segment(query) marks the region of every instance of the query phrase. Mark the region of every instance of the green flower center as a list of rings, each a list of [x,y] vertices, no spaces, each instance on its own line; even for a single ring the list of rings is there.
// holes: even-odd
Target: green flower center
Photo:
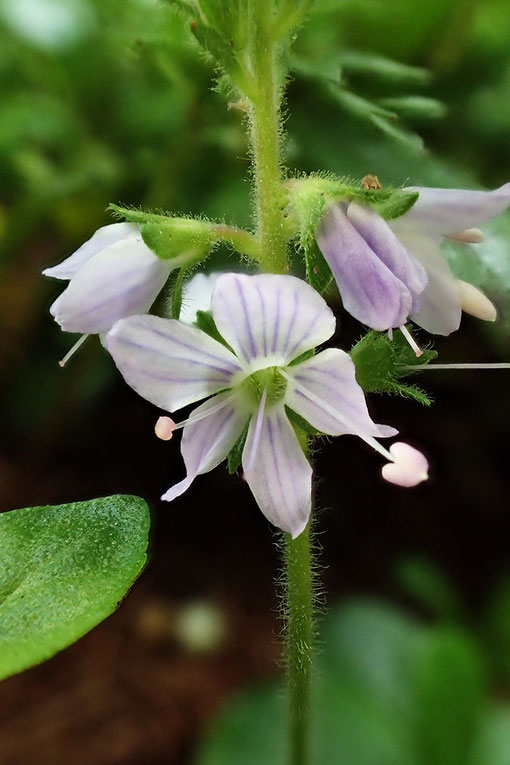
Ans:
[[[283,399],[287,388],[287,383],[283,376],[279,373],[279,368],[275,366],[271,366],[255,372],[245,379],[242,385],[250,399],[257,405],[260,403],[264,390],[267,390],[267,395],[266,404],[269,406],[277,403]]]

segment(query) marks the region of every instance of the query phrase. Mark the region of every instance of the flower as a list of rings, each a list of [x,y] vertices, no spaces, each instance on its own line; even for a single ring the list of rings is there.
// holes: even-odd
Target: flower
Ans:
[[[101,228],[73,254],[58,265],[44,270],[43,274],[59,279],[69,280],[69,284],[49,309],[63,331],[89,334],[106,333],[119,318],[148,311],[167,279],[171,270],[180,264],[175,260],[163,260],[157,257],[142,240],[139,227],[130,223],[115,223]]]
[[[329,206],[316,231],[317,242],[336,279],[346,309],[356,318],[378,331],[403,326],[409,317],[417,324],[433,334],[447,335],[459,328],[462,310],[486,320],[495,320],[497,311],[486,296],[475,287],[455,278],[439,247],[442,237],[473,243],[483,241],[483,233],[474,226],[487,222],[510,206],[510,182],[492,192],[412,187],[403,190],[419,192],[419,199],[404,215],[388,223],[371,209],[356,202],[337,202]]]
[[[186,477],[167,491],[161,499],[170,501],[181,495],[198,475],[209,471],[225,459],[247,430],[242,456],[244,475],[261,510],[271,523],[296,536],[306,527],[311,508],[311,468],[289,418],[289,411],[297,414],[320,432],[333,435],[356,434],[393,462],[395,458],[374,439],[396,434],[393,428],[375,424],[369,416],[363,392],[355,379],[355,367],[349,355],[338,349],[328,349],[300,360],[301,356],[330,338],[335,328],[334,316],[324,300],[309,285],[293,276],[264,274],[252,276],[229,273],[219,277],[212,296],[211,309],[218,330],[228,347],[195,327],[177,321],[146,315],[126,318],[116,323],[107,335],[106,345],[124,378],[135,391],[156,405],[170,412],[210,396],[186,421],[170,427],[184,427],[181,449],[187,471]]]

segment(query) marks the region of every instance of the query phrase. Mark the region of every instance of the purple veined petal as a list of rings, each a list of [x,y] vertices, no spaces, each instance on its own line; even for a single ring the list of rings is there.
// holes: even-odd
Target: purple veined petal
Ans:
[[[195,422],[191,421],[185,426],[181,444],[181,451],[185,464],[187,472],[186,478],[172,487],[160,498],[166,501],[171,501],[179,496],[187,490],[197,475],[210,471],[225,459],[241,435],[251,415],[251,411],[239,394],[233,401],[230,393],[222,393],[214,397],[214,403],[219,404],[225,398],[225,406],[215,410],[212,414]],[[190,417],[192,421],[194,416],[201,417],[211,405],[211,401],[207,401],[193,411]]]
[[[321,296],[303,280],[289,275],[264,274],[251,276],[231,272],[220,277],[213,292],[211,305],[214,318],[218,329],[242,361],[253,369],[285,364],[304,352],[329,339],[334,332],[335,320],[333,313]]]
[[[384,219],[368,207],[352,202],[347,207],[347,217],[371,249],[388,268],[408,289],[412,298],[412,311],[417,310],[419,303],[418,297],[423,291],[428,281],[426,271],[413,255],[406,250]]]
[[[417,187],[410,187],[404,191],[419,191],[419,198],[410,210],[401,217],[392,222],[391,227],[397,233],[406,231],[434,235],[446,235],[462,231],[487,222],[501,213],[510,205],[510,182],[497,189],[490,191]]]
[[[265,516],[272,524],[296,537],[302,532],[308,521],[311,510],[311,487],[312,469],[303,452],[293,429],[286,415],[283,404],[279,403],[265,411],[262,423],[256,455],[252,459],[253,441],[256,435],[255,417],[251,420],[247,439],[243,453],[243,464],[244,474],[257,503]]]
[[[407,320],[413,301],[410,291],[400,279],[394,275],[367,243],[347,217],[342,206],[338,204],[334,204],[329,207],[316,232],[317,243],[330,267],[339,288],[345,309],[358,320],[376,330],[384,330],[400,326]]]
[[[242,370],[236,358],[226,347],[198,329],[176,321],[148,315],[130,317],[117,322],[106,337],[106,346],[127,383],[139,394],[157,406],[171,412],[202,399],[230,386],[234,375]]]
[[[285,395],[285,403],[314,427],[324,433],[335,435],[352,434],[373,437],[391,437],[398,432],[394,428],[374,423],[368,412],[364,392],[355,379],[355,366],[349,355],[339,349],[327,349],[302,363],[286,368],[285,373],[288,383]]]
[[[441,335],[448,335],[459,328],[462,314],[461,307],[461,298],[458,283],[445,259],[440,251],[439,242],[428,236],[408,235],[401,237],[404,244],[420,261],[427,271],[429,282],[420,297],[420,306],[418,311],[411,316],[414,322],[430,333]]]
[[[116,321],[130,315],[145,313],[150,307],[166,282],[172,267],[172,261],[159,260],[139,237],[119,241],[105,248],[93,257],[80,269],[57,301],[52,305],[52,312],[56,320],[64,331],[86,333],[91,334],[104,332],[111,328]]]
[[[133,224],[125,222],[112,224],[102,227],[95,232],[92,237],[82,245],[70,256],[56,266],[44,269],[42,273],[47,276],[59,279],[72,279],[80,268],[96,254],[110,245],[122,240],[139,236],[139,227]]]

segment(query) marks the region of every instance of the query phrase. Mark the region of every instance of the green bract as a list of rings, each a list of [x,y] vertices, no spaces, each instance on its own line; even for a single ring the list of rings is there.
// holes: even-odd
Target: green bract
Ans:
[[[147,504],[138,497],[120,495],[56,506],[36,507],[9,511],[0,516],[0,678],[6,677],[47,659],[82,636],[113,612],[146,563],[150,518]]]
[[[418,359],[400,331],[395,331],[392,341],[385,332],[369,331],[352,349],[350,354],[355,364],[357,381],[365,392],[399,394],[417,401],[428,406],[431,402],[427,394],[415,385],[409,385],[399,381],[413,372],[412,366],[417,371],[437,356],[437,352],[430,349],[423,350],[422,354]]]

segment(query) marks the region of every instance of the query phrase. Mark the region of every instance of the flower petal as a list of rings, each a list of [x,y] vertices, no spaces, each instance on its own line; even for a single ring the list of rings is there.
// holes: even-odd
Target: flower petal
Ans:
[[[159,407],[171,412],[230,386],[233,374],[242,370],[235,356],[225,347],[202,331],[176,321],[148,315],[130,317],[117,322],[107,335],[106,346],[127,383],[139,394]]]
[[[420,309],[410,317],[418,324],[431,334],[448,335],[459,328],[462,314],[461,307],[461,299],[457,281],[440,251],[439,243],[433,237],[414,235],[401,235],[401,239],[408,250],[413,253],[426,269],[429,281],[426,288],[420,297]]]
[[[213,290],[218,279],[221,275],[221,272],[215,272],[208,274],[199,272],[191,278],[184,288],[181,312],[179,318],[180,321],[188,324],[193,324],[196,320],[196,315],[198,311],[209,311],[211,306],[211,298]]]
[[[232,273],[220,276],[212,296],[212,312],[218,329],[242,361],[250,365],[253,371],[261,366],[283,365],[310,349],[330,338],[334,331],[335,321],[333,313],[319,294],[301,279],[288,275],[261,274],[252,276]]]
[[[395,429],[387,426],[375,424],[368,413],[364,392],[355,379],[355,366],[349,355],[338,349],[328,349],[313,357],[285,370],[288,384],[284,399],[286,404],[319,431],[332,435],[350,434],[383,437],[389,437],[398,433]],[[299,387],[293,387],[291,380],[295,380]],[[322,407],[320,401],[325,402]],[[310,396],[305,393],[309,390]]]
[[[82,245],[70,256],[56,266],[44,269],[42,273],[47,276],[59,279],[72,279],[80,268],[95,255],[102,250],[115,242],[129,238],[139,236],[139,229],[136,225],[125,222],[121,222],[102,227],[95,232],[92,237]]]
[[[119,319],[127,316],[147,312],[166,281],[171,269],[171,262],[158,259],[139,237],[124,239],[107,247],[94,256],[79,270],[66,289],[50,310],[64,331],[92,334],[107,331]]]
[[[233,401],[230,393],[223,393],[214,397],[215,412],[206,417],[202,416],[212,404],[208,400],[192,412],[190,419],[194,416],[203,417],[195,423],[191,421],[184,428],[181,446],[181,451],[185,464],[187,472],[186,478],[169,489],[160,499],[171,501],[185,492],[197,475],[210,471],[225,459],[241,435],[252,413],[239,395]],[[219,409],[215,407],[225,399],[225,406]]]
[[[332,271],[340,291],[345,309],[358,320],[377,330],[384,330],[402,325],[407,320],[413,301],[411,293],[403,282],[395,276],[368,244],[346,216],[342,205],[334,204],[329,207],[316,232],[317,242]]]
[[[428,281],[426,271],[411,253],[408,253],[385,220],[368,207],[352,202],[347,207],[347,217],[368,245],[389,269],[408,289],[413,299],[412,310],[417,310],[419,303],[419,296],[423,291]]]
[[[485,223],[501,213],[510,205],[510,182],[495,190],[489,191],[417,187],[410,187],[404,191],[419,191],[419,198],[410,210],[401,217],[392,222],[392,228],[398,235],[398,231],[413,231],[425,233],[432,235],[447,235]]]
[[[262,512],[272,524],[296,537],[302,532],[308,521],[311,510],[311,487],[312,469],[303,452],[296,435],[285,413],[284,406],[280,403],[265,412],[260,433],[260,439],[255,459],[251,459],[253,443],[256,429],[255,417],[251,421],[243,454],[243,463],[244,475]]]

